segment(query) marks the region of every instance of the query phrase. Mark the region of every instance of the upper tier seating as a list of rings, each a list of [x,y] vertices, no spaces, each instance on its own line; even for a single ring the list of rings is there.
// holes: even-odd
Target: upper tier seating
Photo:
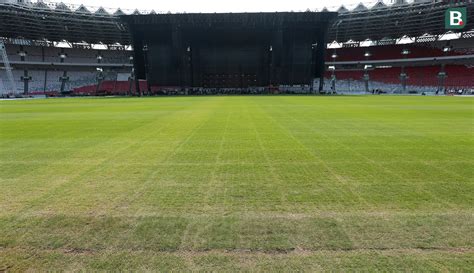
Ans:
[[[108,50],[95,50],[87,49],[65,48],[49,47],[27,46],[23,46],[23,51],[19,45],[6,45],[9,61],[21,61],[20,52],[25,52],[26,54],[24,61],[29,62],[38,62],[57,63],[61,62],[61,55],[63,54],[67,57],[62,61],[65,63],[83,63],[94,64],[98,63],[98,56],[102,56],[101,63],[112,64],[129,64],[132,53],[131,51]]]
[[[415,45],[399,45],[381,46],[361,47],[347,48],[329,49],[327,50],[325,59],[329,62],[333,61],[332,56],[335,52],[337,56],[336,60],[337,62],[346,61],[353,61],[376,60],[399,59],[404,57],[401,53],[404,49],[408,49],[411,52],[405,57],[409,58],[436,57],[449,55],[450,56],[462,55],[466,52],[451,51],[446,53],[441,50],[443,49],[421,44]],[[366,52],[370,53],[369,57],[364,56]]]

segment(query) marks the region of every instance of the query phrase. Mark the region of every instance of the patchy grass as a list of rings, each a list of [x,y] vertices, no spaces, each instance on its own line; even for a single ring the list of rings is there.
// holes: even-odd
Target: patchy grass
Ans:
[[[0,102],[0,271],[49,270],[186,270],[221,271],[252,270],[275,271],[303,270],[426,271],[471,271],[474,267],[474,159],[474,100],[470,98],[436,97],[355,97],[213,97],[85,99],[58,99]]]

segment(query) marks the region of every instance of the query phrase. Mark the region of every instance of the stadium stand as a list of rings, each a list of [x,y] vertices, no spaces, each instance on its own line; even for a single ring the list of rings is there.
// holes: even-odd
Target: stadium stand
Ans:
[[[7,47],[7,53],[11,62],[18,62],[22,61],[20,54],[22,52],[26,54],[26,55],[23,61],[28,62],[42,62],[53,63],[57,62],[74,63],[87,63],[94,64],[99,62],[99,56],[101,63],[116,64],[128,64],[132,54],[128,51],[108,50],[79,49],[73,48],[46,47],[34,46],[30,46],[8,45]],[[61,54],[65,57],[61,61]]]
[[[328,50],[325,58],[327,62],[335,66],[336,72],[326,71],[326,78],[329,82],[333,74],[337,80],[336,90],[340,92],[349,92],[361,87],[367,91],[380,90],[391,93],[413,92],[422,93],[431,93],[440,90],[440,84],[445,88],[460,89],[471,89],[474,85],[474,70],[471,65],[473,61],[467,59],[472,57],[473,38],[465,39],[421,43],[362,47],[342,47]],[[402,89],[400,76],[402,72],[407,75],[405,91]],[[440,82],[439,72],[447,73],[444,82]],[[364,78],[366,72],[369,77],[369,85],[365,87]],[[403,57],[404,50],[407,54]],[[380,64],[376,65],[374,61]]]
[[[466,7],[471,18],[474,10],[473,1],[415,1],[410,3],[400,0],[391,5],[379,1],[369,6],[360,4],[353,8],[338,8],[339,16],[330,29],[328,41],[339,45],[327,50],[325,58],[329,69],[325,72],[324,90],[342,93],[364,93],[379,90],[390,93],[431,93],[453,89],[473,90],[474,86],[474,32],[472,21],[461,31],[452,31],[451,35],[457,35],[454,39],[443,39],[446,33],[444,26],[444,12],[449,7]],[[19,0],[0,0],[0,41],[6,45],[6,52],[11,65],[16,88],[15,93],[43,94],[49,92],[83,95],[114,94],[122,95],[134,93],[132,66],[133,53],[128,46],[131,40],[127,25],[121,22],[120,16],[127,13],[149,14],[154,12],[114,10],[48,2],[34,2]],[[269,88],[281,92],[302,93],[309,92],[309,86],[280,86]],[[0,62],[0,88],[2,93],[11,92],[5,71]],[[155,94],[160,88],[149,86],[144,82],[139,82],[140,88]],[[29,27],[18,28],[26,19]],[[405,82],[400,77],[404,72],[407,76]],[[401,37],[411,42],[401,44]],[[361,46],[368,40],[372,46]],[[440,79],[440,74],[445,73],[447,77]],[[201,89],[198,93],[207,93]],[[48,25],[44,22],[47,17]]]
[[[354,61],[365,60],[365,54],[370,53],[369,60],[381,60],[400,59],[402,56],[401,52],[404,50],[410,50],[409,58],[418,58],[433,57],[452,56],[465,55],[468,53],[457,51],[443,52],[442,49],[428,43],[424,43],[422,44],[398,45],[377,46],[365,47],[341,48],[336,50],[337,56],[337,61]],[[326,61],[331,61],[334,50],[328,50],[326,57]]]
[[[407,84],[407,90],[411,91],[415,91],[419,93],[426,92],[436,92],[439,84],[438,74],[440,70],[440,66],[420,66],[418,67],[406,67],[404,72],[408,75]],[[401,67],[389,67],[385,68],[377,68],[367,71],[370,78],[369,87],[369,91],[376,89],[391,93],[401,93],[402,89],[400,82]],[[445,83],[445,87],[449,89],[471,89],[474,85],[474,67],[469,67],[461,65],[446,65],[445,70],[447,77]],[[365,90],[364,75],[367,72],[363,70],[342,70],[335,73],[338,81],[336,87],[336,91],[346,93],[355,92],[355,90]],[[329,83],[331,78],[332,73],[328,71],[326,74],[326,82]]]

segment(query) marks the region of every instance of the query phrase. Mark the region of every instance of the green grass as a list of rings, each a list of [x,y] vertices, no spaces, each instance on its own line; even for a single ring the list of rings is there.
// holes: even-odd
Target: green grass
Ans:
[[[265,96],[259,97],[185,97],[173,98],[57,99],[0,102],[0,271],[51,270],[194,270],[233,271],[240,270],[287,271],[292,270],[327,271],[474,271],[474,98],[362,96],[355,97]]]

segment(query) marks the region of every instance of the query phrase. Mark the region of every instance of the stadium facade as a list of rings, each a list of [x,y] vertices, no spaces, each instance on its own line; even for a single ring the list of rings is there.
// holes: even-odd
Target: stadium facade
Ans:
[[[321,84],[325,91],[350,92],[369,92],[377,89],[386,92],[444,92],[452,89],[471,90],[474,86],[473,72],[474,60],[474,33],[472,19],[462,29],[450,30],[445,29],[445,14],[448,8],[466,8],[468,18],[473,18],[474,5],[472,1],[416,1],[408,3],[400,0],[391,5],[387,5],[380,1],[368,7],[361,4],[350,10],[344,7],[337,9],[338,15],[330,26],[327,40],[331,46],[325,55],[326,64],[325,81],[316,80],[314,84]],[[123,19],[123,15],[130,14],[119,9],[112,11],[102,8],[93,9],[83,6],[75,6],[58,3],[31,2],[3,0],[0,4],[0,37],[4,46],[0,74],[0,87],[2,93],[55,94],[68,92],[75,94],[134,94],[140,89],[153,94],[180,91],[172,86],[161,84],[156,74],[144,81],[135,76],[132,63],[137,61],[135,52],[131,51],[132,37],[129,26]],[[271,92],[309,92],[309,85],[299,80],[275,82],[276,87]],[[137,16],[153,16],[154,12],[141,12],[136,10],[131,13]],[[272,82],[259,76],[260,85],[267,85]],[[305,61],[312,63],[311,56]],[[256,73],[246,73],[255,77]],[[209,81],[219,80],[209,77]]]

